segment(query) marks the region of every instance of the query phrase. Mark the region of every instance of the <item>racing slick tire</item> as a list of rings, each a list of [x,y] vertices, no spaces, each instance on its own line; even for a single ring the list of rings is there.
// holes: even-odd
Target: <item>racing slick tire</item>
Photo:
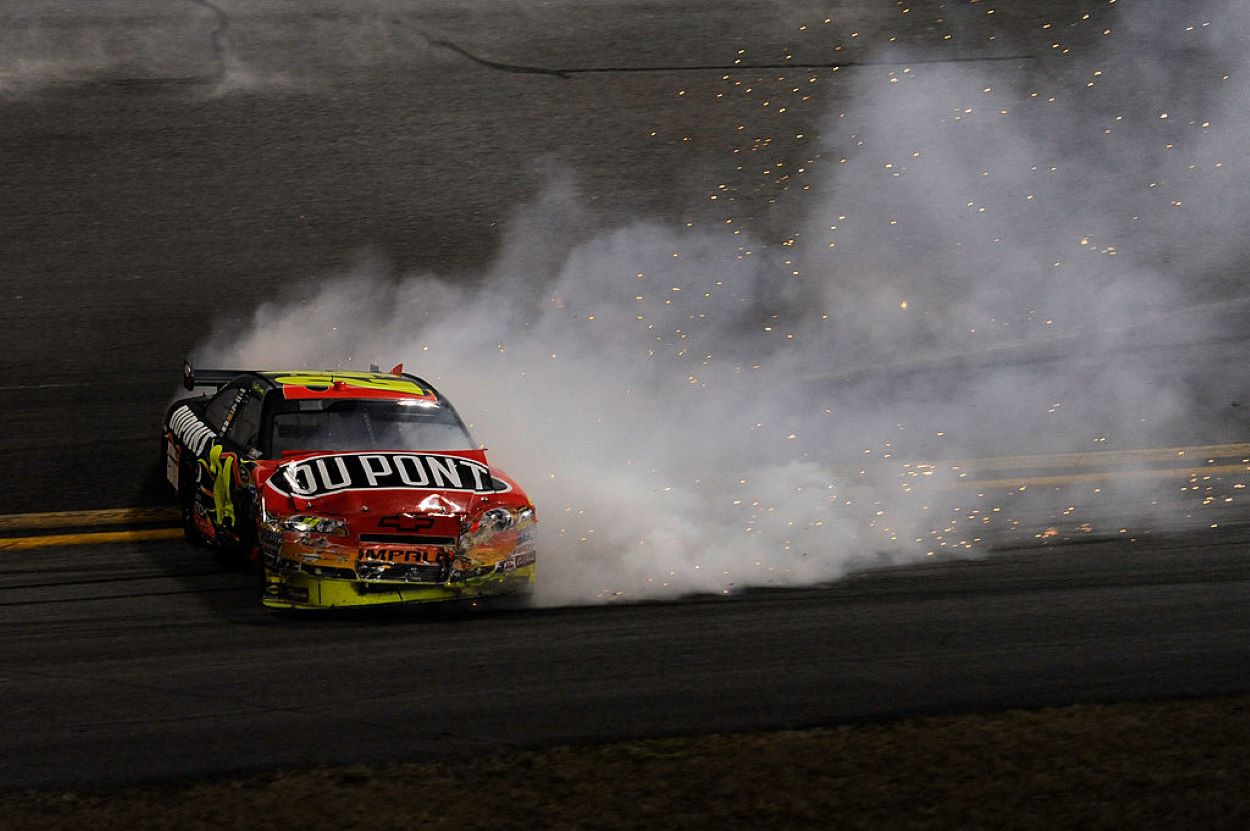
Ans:
[[[207,547],[207,542],[196,526],[194,517],[196,480],[195,471],[184,464],[180,465],[178,495],[178,500],[181,516],[182,529],[187,542],[196,547]]]

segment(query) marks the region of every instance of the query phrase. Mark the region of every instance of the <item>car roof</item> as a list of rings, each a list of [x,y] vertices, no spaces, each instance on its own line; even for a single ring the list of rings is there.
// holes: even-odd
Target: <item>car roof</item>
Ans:
[[[294,370],[290,371],[266,371],[254,373],[288,400],[327,399],[421,399],[441,402],[441,396],[433,387],[422,379],[406,373],[399,374],[334,370]]]

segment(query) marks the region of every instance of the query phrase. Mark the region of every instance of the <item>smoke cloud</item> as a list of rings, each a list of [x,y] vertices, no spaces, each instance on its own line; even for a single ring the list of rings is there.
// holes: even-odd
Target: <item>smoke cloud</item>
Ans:
[[[541,531],[540,601],[551,604],[659,597],[834,580],[856,566],[981,550],[1004,534],[1033,540],[1057,516],[1086,524],[1070,490],[1035,494],[959,490],[968,475],[994,478],[950,461],[1007,454],[1072,452],[1217,440],[1239,427],[1229,403],[1246,389],[1243,357],[1245,211],[1250,192],[1243,145],[1248,111],[1244,51],[1250,15],[1235,3],[1143,11],[1134,7],[1090,22],[1112,31],[1095,46],[1067,56],[1058,30],[1054,54],[1027,60],[963,64],[901,63],[821,75],[821,83],[851,84],[850,104],[824,115],[765,217],[737,222],[727,197],[686,226],[642,219],[624,222],[580,197],[575,179],[556,174],[536,201],[517,208],[495,262],[483,275],[398,274],[382,257],[364,257],[306,297],[262,303],[244,332],[225,324],[195,355],[200,362],[264,368],[351,368],[401,361],[448,393],[499,466],[520,480],[538,505]],[[1149,522],[1167,496],[1145,486],[1121,492],[1108,523]],[[745,192],[770,157],[749,154],[728,164],[711,193]]]

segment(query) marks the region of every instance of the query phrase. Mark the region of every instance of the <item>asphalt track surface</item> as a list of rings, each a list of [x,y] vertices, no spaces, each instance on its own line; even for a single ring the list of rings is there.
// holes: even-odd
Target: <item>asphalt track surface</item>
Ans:
[[[941,37],[937,4],[916,3],[917,15],[900,25],[893,4],[714,3],[394,4],[156,4],[134,0],[85,13],[38,2],[4,10],[0,91],[0,392],[3,396],[1,513],[143,506],[164,499],[154,465],[158,420],[176,385],[181,358],[216,327],[239,326],[265,297],[292,297],[367,249],[404,270],[472,276],[487,263],[509,217],[557,170],[569,171],[607,216],[646,216],[679,223],[696,215],[686,194],[708,187],[747,104],[691,109],[676,90],[710,91],[743,48],[765,74],[796,48],[796,26],[832,14],[838,32],[860,31],[837,60],[869,60],[888,34],[923,48]],[[1250,529],[1229,520],[1182,535],[1040,548],[859,575],[832,586],[667,603],[503,612],[433,611],[328,618],[273,615],[258,606],[253,579],[175,541],[0,552],[0,779],[6,787],[111,784],[280,766],[378,760],[602,738],[809,725],[914,714],[1250,690]],[[1096,3],[1069,2],[963,20],[951,60],[997,60],[1045,53],[1042,18],[1077,19]],[[782,224],[764,189],[741,195],[740,212]],[[836,84],[811,108],[809,128],[839,102]],[[1245,439],[1224,436],[1176,437],[1177,442]]]
[[[280,767],[390,760],[602,739],[816,725],[910,715],[1245,691],[1250,683],[1250,525],[1138,544],[1095,542],[862,574],[831,586],[654,604],[510,611],[408,609],[398,613],[326,618],[275,615],[259,606],[253,577],[217,567],[210,556],[175,542],[9,552],[0,559],[0,690],[0,779],[8,787],[106,785]]]

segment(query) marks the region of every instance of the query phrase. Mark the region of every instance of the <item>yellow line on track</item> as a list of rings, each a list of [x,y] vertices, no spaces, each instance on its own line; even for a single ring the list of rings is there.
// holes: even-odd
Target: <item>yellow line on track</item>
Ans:
[[[1106,482],[1118,479],[1170,479],[1197,480],[1214,475],[1234,473],[1250,473],[1250,465],[1239,464],[1194,468],[1181,468],[1159,469],[1009,478],[989,480],[968,480],[937,485],[938,490],[980,490],[1006,487],[1011,488],[1055,486],[1088,482]],[[914,483],[918,480],[909,478],[906,483]]]
[[[1198,459],[1203,461],[1235,457],[1250,458],[1250,444],[1226,444],[1225,445],[1195,446],[1133,450],[1111,450],[1041,456],[996,457],[960,460],[944,460],[937,463],[945,468],[956,467],[981,471],[1039,468],[1074,468],[1100,466],[1127,466],[1136,464],[1173,462],[1181,465],[1192,464]]]
[[[1250,464],[1214,464],[1235,457],[1250,459],[1250,443],[1132,450],[954,460],[943,460],[935,465],[908,465],[903,469],[918,472],[925,468],[941,472],[965,470],[981,474],[998,471],[1104,467],[1102,471],[1070,472],[1046,476],[1027,475],[990,479],[965,480],[929,484],[937,490],[976,490],[1057,486],[1127,479],[1189,479],[1236,473],[1250,473]],[[110,509],[0,515],[0,533],[65,528],[81,528],[135,524],[180,523],[179,509],[171,507],[134,507]],[[181,528],[160,528],[39,535],[20,537],[0,537],[0,550],[17,550],[60,546],[172,539],[183,535]],[[1174,462],[1175,466],[1151,469],[1132,469],[1132,464]],[[926,487],[928,476],[905,477],[902,483]],[[881,469],[875,465],[854,470],[861,475],[871,468]],[[847,476],[854,476],[849,468],[840,468]]]
[[[0,531],[37,530],[55,528],[104,526],[154,522],[178,522],[180,518],[179,509],[171,507],[141,507],[94,510],[15,514],[0,516]]]
[[[1227,462],[1234,458],[1250,465],[1250,444],[1205,445],[1133,450],[1115,450],[1036,456],[1008,456],[959,459],[871,461],[858,465],[837,466],[834,471],[849,476],[872,472],[914,471],[921,475],[930,470],[937,472],[965,472],[978,475],[989,473],[1052,469],[1072,471],[1060,476],[1075,475],[1081,470],[1119,475],[1152,474],[1134,466],[1146,464],[1168,464],[1163,470],[1184,472],[1201,466],[1208,471],[1217,469],[1217,462]]]
[[[62,546],[127,542],[180,538],[184,535],[181,529],[158,528],[149,529],[72,534],[59,534],[28,537],[0,538],[0,550],[19,550]]]

